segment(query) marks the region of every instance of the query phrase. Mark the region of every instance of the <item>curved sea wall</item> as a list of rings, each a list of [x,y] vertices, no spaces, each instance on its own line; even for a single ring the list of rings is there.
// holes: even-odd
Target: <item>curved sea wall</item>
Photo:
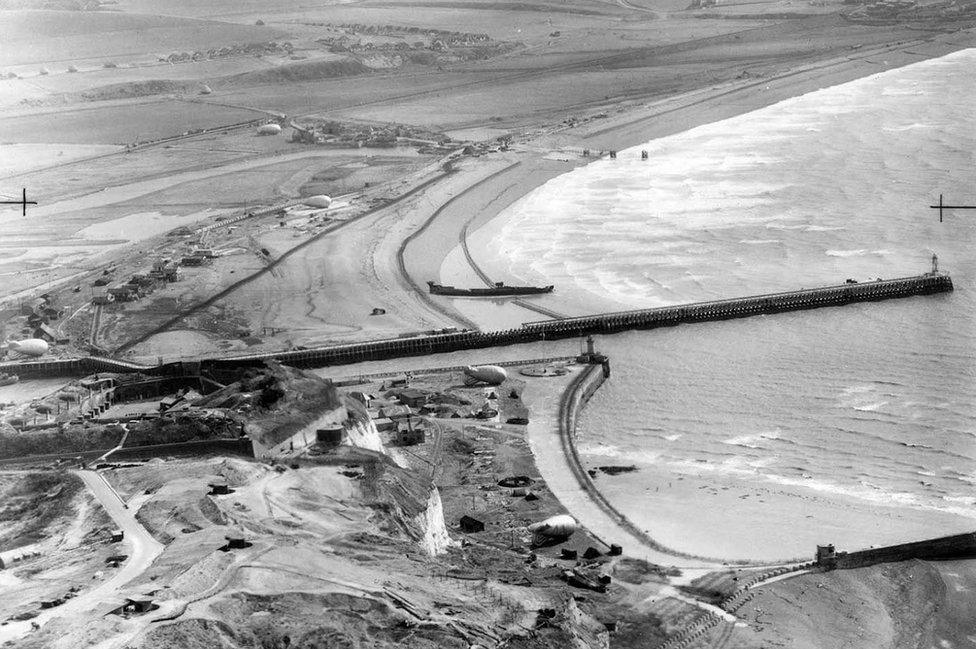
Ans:
[[[576,428],[580,412],[596,391],[602,386],[609,374],[609,360],[601,364],[587,365],[571,383],[561,398],[559,409],[559,430],[562,447],[574,475],[580,487],[601,510],[622,528],[639,539],[648,547],[678,558],[702,559],[708,561],[712,560],[667,548],[654,540],[645,532],[636,526],[605,497],[598,488],[583,465],[576,446]],[[609,548],[610,542],[593,534],[596,539]]]

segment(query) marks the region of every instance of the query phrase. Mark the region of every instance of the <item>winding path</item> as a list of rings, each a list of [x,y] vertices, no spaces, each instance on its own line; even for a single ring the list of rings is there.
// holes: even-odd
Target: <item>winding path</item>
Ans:
[[[120,599],[119,593],[122,588],[145,571],[166,548],[153,538],[118,494],[99,472],[87,470],[72,471],[78,476],[124,534],[123,545],[128,551],[128,559],[111,577],[97,586],[54,608],[44,610],[29,622],[7,624],[0,633],[0,642],[19,639],[31,631],[32,625],[42,626],[54,619],[82,615],[108,599]]]

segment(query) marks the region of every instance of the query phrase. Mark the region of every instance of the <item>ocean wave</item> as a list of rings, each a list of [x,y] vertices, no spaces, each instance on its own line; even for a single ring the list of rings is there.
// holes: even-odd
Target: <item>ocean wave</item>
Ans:
[[[721,441],[724,444],[756,449],[763,447],[758,443],[765,440],[779,440],[782,432],[778,429],[773,431],[742,435]]]
[[[915,123],[909,125],[886,127],[882,127],[882,130],[888,132],[901,132],[919,129],[931,129],[935,125],[919,123]]]
[[[937,500],[906,491],[893,491],[874,484],[867,483],[856,486],[852,485],[845,485],[814,478],[800,479],[774,474],[764,476],[767,480],[779,485],[797,487],[833,496],[839,496],[869,503],[873,505],[897,508],[906,508],[938,512],[976,519],[976,509],[964,506],[947,506],[940,504],[944,497]]]
[[[578,447],[578,451],[581,456],[592,457],[603,457],[616,459],[633,463],[638,463],[650,465],[658,462],[662,455],[661,452],[642,450],[623,449],[618,446],[600,443],[594,444],[583,444]]]
[[[856,249],[854,250],[826,250],[825,253],[827,256],[847,258],[846,257],[864,256],[869,251],[865,249]]]
[[[889,403],[888,401],[882,401],[878,402],[865,405],[856,405],[850,406],[855,410],[865,412],[873,412],[877,411],[881,408]]]

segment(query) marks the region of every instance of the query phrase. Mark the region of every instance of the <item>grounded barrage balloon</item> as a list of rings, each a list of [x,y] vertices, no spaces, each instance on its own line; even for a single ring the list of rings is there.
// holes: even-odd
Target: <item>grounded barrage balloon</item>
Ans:
[[[573,534],[578,528],[579,524],[572,516],[566,515],[558,515],[530,525],[526,528],[531,532],[541,537],[552,538],[567,538]]]
[[[314,195],[302,200],[303,204],[310,207],[321,208],[327,208],[332,204],[332,199],[326,195]]]
[[[11,351],[28,356],[40,356],[48,352],[49,346],[47,342],[41,339],[28,339],[17,341],[10,341],[6,344]]]
[[[485,383],[489,385],[499,385],[507,379],[507,372],[499,366],[488,365],[486,366],[468,366],[463,369],[465,377],[463,382],[467,385],[474,385],[478,383]]]
[[[280,125],[275,123],[270,124],[266,124],[259,127],[257,131],[258,135],[275,135],[280,133],[282,129]]]

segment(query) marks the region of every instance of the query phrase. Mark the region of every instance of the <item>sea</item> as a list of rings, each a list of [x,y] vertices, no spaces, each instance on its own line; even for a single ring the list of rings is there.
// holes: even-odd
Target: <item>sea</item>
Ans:
[[[976,48],[816,91],[743,115],[642,144],[559,176],[511,206],[481,232],[488,274],[557,285],[558,310],[577,314],[658,306],[924,273],[931,269],[933,254],[955,283],[954,293],[600,337],[597,345],[612,358],[613,375],[585,409],[579,428],[579,448],[587,466],[634,466],[634,471],[613,476],[597,471],[596,482],[615,507],[665,545],[711,557],[755,559],[812,555],[814,542],[834,542],[847,549],[976,530],[976,211],[930,209],[942,193],[947,203],[976,205]]]

